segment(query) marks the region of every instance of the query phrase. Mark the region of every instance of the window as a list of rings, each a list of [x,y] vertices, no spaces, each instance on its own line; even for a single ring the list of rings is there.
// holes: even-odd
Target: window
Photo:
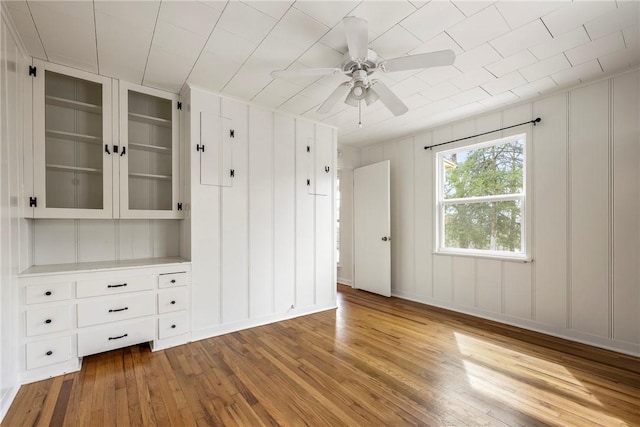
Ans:
[[[446,151],[439,152],[436,157],[437,231],[437,252],[481,255],[503,257],[526,258],[525,197],[526,192],[525,187],[525,134],[515,136]]]

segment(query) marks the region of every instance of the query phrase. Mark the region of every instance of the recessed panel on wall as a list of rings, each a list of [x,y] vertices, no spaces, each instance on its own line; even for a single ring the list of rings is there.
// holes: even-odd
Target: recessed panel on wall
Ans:
[[[531,319],[531,303],[532,299],[531,278],[531,263],[509,262],[503,262],[504,284],[504,312],[508,315],[525,319]]]
[[[316,280],[316,303],[322,306],[333,304],[336,289],[335,276],[336,266],[334,262],[335,247],[334,242],[335,235],[334,224],[334,206],[333,187],[335,174],[333,156],[335,152],[333,132],[331,128],[319,124],[316,125],[317,145],[324,145],[325,154],[323,163],[329,168],[327,173],[323,169],[320,173],[326,176],[319,178],[319,182],[326,181],[318,188],[326,193],[326,196],[316,196],[315,213],[316,220],[315,229],[316,252],[315,256],[316,268],[315,276]]]
[[[452,275],[454,304],[467,307],[474,307],[475,303],[475,265],[476,259],[469,257],[453,257],[453,270]]]
[[[413,295],[416,293],[415,280],[414,259],[413,255],[414,251],[414,216],[415,212],[414,207],[415,202],[414,195],[414,151],[413,138],[409,138],[398,142],[397,147],[397,158],[400,165],[396,173],[397,185],[393,187],[398,193],[396,198],[399,208],[397,212],[398,230],[400,240],[395,240],[395,248],[399,250],[396,290]]]
[[[437,255],[433,257],[433,297],[436,301],[451,302],[452,298],[452,257],[445,255]]]
[[[478,308],[496,313],[502,313],[502,261],[489,259],[476,259],[476,300]]]
[[[433,178],[433,155],[431,150],[425,150],[424,146],[431,145],[431,133],[416,136],[414,144],[414,187],[413,191],[414,203],[414,244],[415,292],[417,296],[423,297],[432,296],[432,282],[433,258],[432,254],[433,236],[434,187]]]

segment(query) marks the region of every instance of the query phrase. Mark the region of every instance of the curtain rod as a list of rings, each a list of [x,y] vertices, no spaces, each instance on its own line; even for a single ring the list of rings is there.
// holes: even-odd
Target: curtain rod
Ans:
[[[470,136],[449,141],[424,147],[425,150],[434,148],[439,146],[456,142],[492,133],[508,129],[526,124],[532,123],[534,126],[542,120],[539,117],[533,120],[502,128],[482,133]]]

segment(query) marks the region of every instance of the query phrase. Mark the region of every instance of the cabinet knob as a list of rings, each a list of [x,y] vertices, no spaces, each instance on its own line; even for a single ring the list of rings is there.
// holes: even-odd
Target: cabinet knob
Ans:
[[[174,324],[170,326],[172,327],[170,328],[175,329],[176,327],[176,325]]]
[[[47,319],[43,322],[46,324],[50,324],[52,321],[51,319]]]
[[[176,303],[175,299],[174,301],[173,299],[170,303],[170,304],[175,305]]]
[[[50,350],[45,353],[47,356],[50,356],[54,353]]]
[[[52,292],[51,291],[47,291],[43,294],[46,296],[51,296],[52,294]]]
[[[173,279],[169,282],[172,283],[176,283],[176,281],[177,280]]]

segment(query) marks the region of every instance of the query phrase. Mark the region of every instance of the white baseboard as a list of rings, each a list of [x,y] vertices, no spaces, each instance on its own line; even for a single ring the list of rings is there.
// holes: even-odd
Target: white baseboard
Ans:
[[[11,405],[17,394],[20,387],[19,385],[15,385],[6,392],[0,399],[0,423],[4,419]]]
[[[351,279],[347,279],[338,277],[337,279],[337,283],[340,284],[351,286],[353,286],[353,283]]]
[[[82,358],[75,357],[69,361],[49,366],[29,370],[20,373],[18,379],[20,384],[26,384],[51,378],[80,370],[82,365]]]
[[[427,298],[402,292],[394,291],[392,296],[465,314],[486,319],[548,335],[601,348],[636,357],[640,357],[640,345],[592,335],[578,331],[538,322],[531,320],[518,318],[502,314],[490,312],[473,307],[460,307],[444,302],[431,300]]]

